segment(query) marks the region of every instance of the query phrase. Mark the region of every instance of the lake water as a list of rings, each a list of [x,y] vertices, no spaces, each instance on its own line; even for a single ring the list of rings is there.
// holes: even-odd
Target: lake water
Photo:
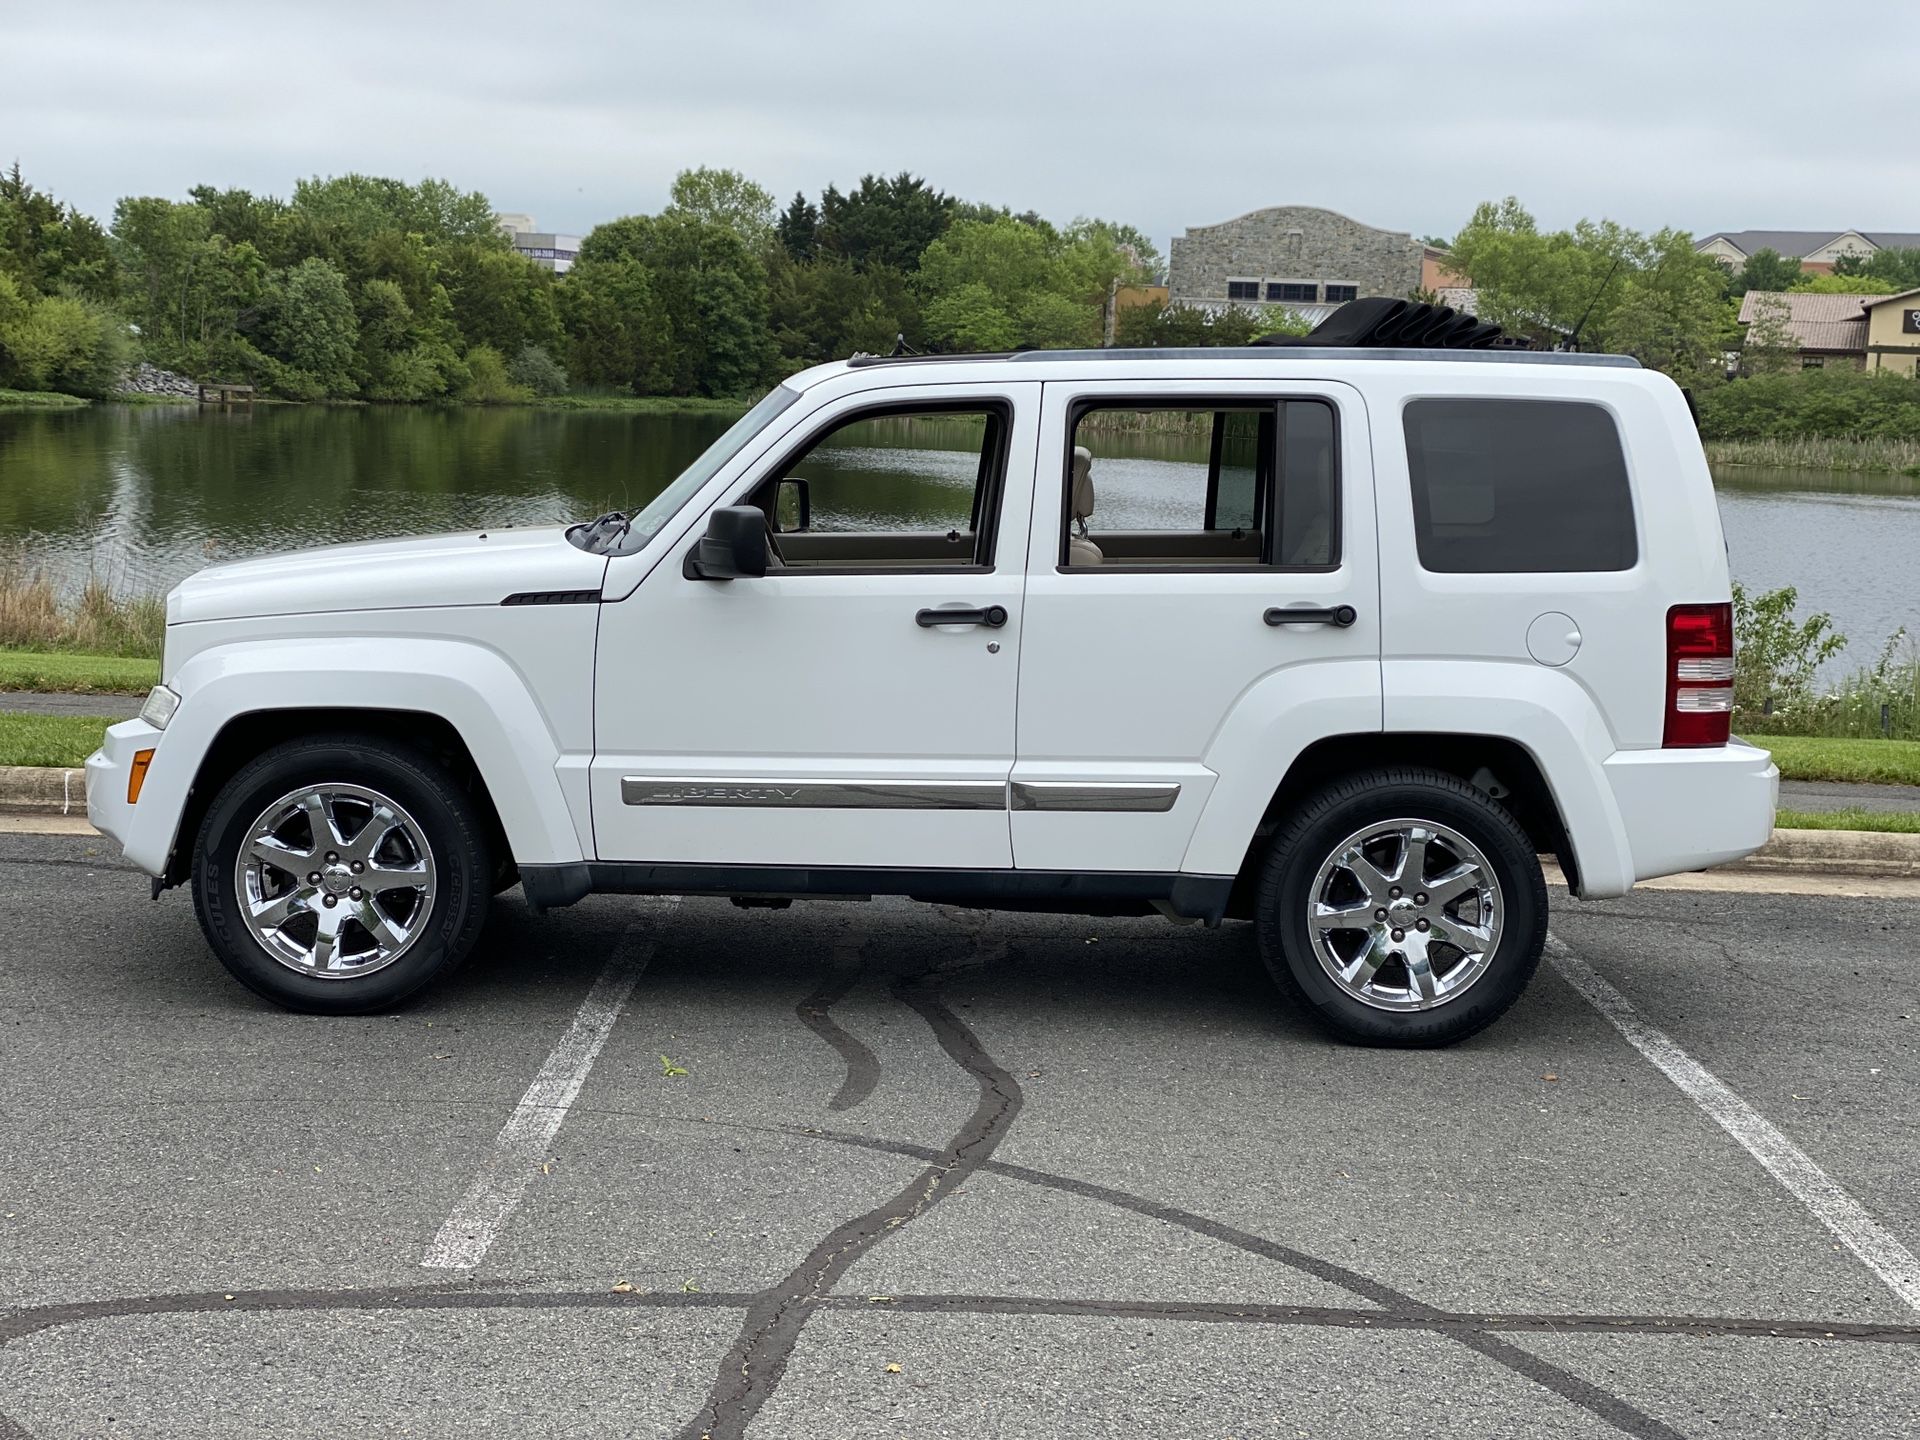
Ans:
[[[0,412],[0,552],[23,543],[31,560],[74,587],[95,573],[122,590],[163,590],[206,563],[282,549],[432,531],[560,522],[642,504],[730,423],[727,416],[504,409],[264,407],[256,411],[96,406],[66,412]],[[1734,575],[1754,589],[1797,585],[1803,611],[1825,609],[1852,642],[1841,664],[1865,664],[1897,626],[1920,636],[1920,480],[1828,472],[1770,472],[1743,467],[1716,477]],[[1171,485],[1205,459],[1204,444],[1176,436],[1103,436],[1100,522],[1116,527],[1155,524]],[[861,464],[878,486],[876,509],[924,508],[932,490],[955,487],[961,506],[972,476],[936,439],[900,436],[881,464]],[[954,447],[974,443],[963,427]]]

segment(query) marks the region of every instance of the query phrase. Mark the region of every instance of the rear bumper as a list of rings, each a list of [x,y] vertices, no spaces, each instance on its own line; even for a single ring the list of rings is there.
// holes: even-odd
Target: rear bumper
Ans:
[[[1767,843],[1773,828],[1779,776],[1769,753],[1737,739],[1725,747],[1615,752],[1603,765],[1631,854],[1635,880],[1709,868],[1747,856]]]
[[[86,760],[88,820],[94,827],[118,843],[136,865],[153,875],[162,872],[173,831],[171,821],[177,817],[156,818],[151,800],[143,814],[140,806],[128,803],[128,781],[136,751],[155,749],[154,765],[163,763],[160,747],[164,732],[136,718],[108,728],[102,747]],[[157,861],[153,857],[153,841],[164,830]]]

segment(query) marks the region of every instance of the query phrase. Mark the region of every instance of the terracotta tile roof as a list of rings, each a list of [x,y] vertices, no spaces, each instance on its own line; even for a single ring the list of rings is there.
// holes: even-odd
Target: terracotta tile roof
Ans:
[[[1752,326],[1763,306],[1783,308],[1785,327],[1798,349],[1865,353],[1867,323],[1862,302],[1876,297],[1847,294],[1750,291],[1744,296],[1738,318],[1741,324]]]

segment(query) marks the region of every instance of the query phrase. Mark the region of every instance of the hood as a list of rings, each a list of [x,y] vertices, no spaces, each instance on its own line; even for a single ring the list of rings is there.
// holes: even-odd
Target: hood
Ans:
[[[257,558],[202,570],[171,591],[167,601],[167,623],[344,611],[499,604],[510,595],[531,592],[600,591],[608,561],[572,546],[563,527],[456,533],[458,534],[327,547]]]

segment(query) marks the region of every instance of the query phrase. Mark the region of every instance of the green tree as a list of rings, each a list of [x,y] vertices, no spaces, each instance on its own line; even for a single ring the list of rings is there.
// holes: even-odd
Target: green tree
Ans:
[[[1736,297],[1743,296],[1751,290],[1770,291],[1783,291],[1795,286],[1803,277],[1799,259],[1795,257],[1783,257],[1773,249],[1764,247],[1748,257],[1740,269],[1731,272],[1727,293]]]
[[[1062,235],[1050,226],[1029,224],[1010,216],[987,221],[959,220],[924,252],[915,282],[929,342],[958,350],[998,350],[1024,346],[1046,348],[1100,343],[1102,308],[1113,284],[1138,273],[1132,255],[1115,244],[1110,232],[1089,225]]]
[[[26,183],[17,160],[9,170],[0,174],[0,273],[8,274],[23,288],[43,295],[62,291],[101,301],[111,301],[116,293],[118,278],[106,232],[93,219]]]
[[[1895,293],[1900,287],[1890,280],[1867,274],[1832,274],[1808,274],[1801,276],[1791,288],[1812,293],[1882,295]]]
[[[738,395],[761,384],[772,363],[766,272],[760,257],[731,228],[670,210],[656,217],[630,216],[600,225],[583,240],[579,260],[568,278],[569,288],[583,266],[617,259],[637,264],[647,276],[647,288],[665,323],[666,348],[663,357],[668,389],[677,394]],[[590,373],[576,358],[576,373]],[[639,293],[630,283],[620,289]]]
[[[1750,374],[1775,374],[1798,368],[1798,345],[1789,326],[1789,304],[1779,292],[1767,292],[1752,299],[1752,318],[1748,325],[1742,349],[1742,368]]]
[[[862,270],[879,264],[908,274],[918,268],[922,254],[952,224],[955,201],[905,171],[889,179],[866,174],[854,190],[844,195],[831,186],[823,193],[820,209],[819,243],[829,252],[840,255]]]
[[[1886,293],[1897,293],[1920,287],[1920,248],[1904,248],[1891,247],[1881,249],[1864,258],[1845,256],[1836,261],[1834,271],[1836,275],[1868,277],[1885,282],[1892,288]]]
[[[920,318],[905,276],[883,265],[861,271],[843,257],[827,254],[803,263],[790,260],[784,252],[774,255],[768,265],[770,325],[783,362],[791,369],[846,357],[856,352],[889,353],[900,335],[914,345],[920,341]]]
[[[353,374],[359,322],[343,274],[332,263],[317,257],[311,257],[273,276],[265,333],[271,357],[282,367],[275,384],[300,397],[353,394],[355,387]]]
[[[576,380],[589,385],[614,386],[636,394],[658,393],[669,385],[672,327],[653,290],[651,273],[637,260],[622,255],[601,259],[582,258],[572,267],[560,295],[568,340],[569,371]]]
[[[695,221],[729,228],[756,251],[766,245],[774,232],[775,202],[771,193],[736,170],[702,167],[681,171],[672,182],[669,211]]]
[[[1312,328],[1298,313],[1278,305],[1258,311],[1234,305],[1217,312],[1189,305],[1133,306],[1118,313],[1115,344],[1122,348],[1228,346],[1241,346],[1265,335],[1300,335]]]
[[[801,193],[797,192],[776,223],[776,237],[789,257],[797,261],[807,261],[813,259],[819,249],[820,210]]]

